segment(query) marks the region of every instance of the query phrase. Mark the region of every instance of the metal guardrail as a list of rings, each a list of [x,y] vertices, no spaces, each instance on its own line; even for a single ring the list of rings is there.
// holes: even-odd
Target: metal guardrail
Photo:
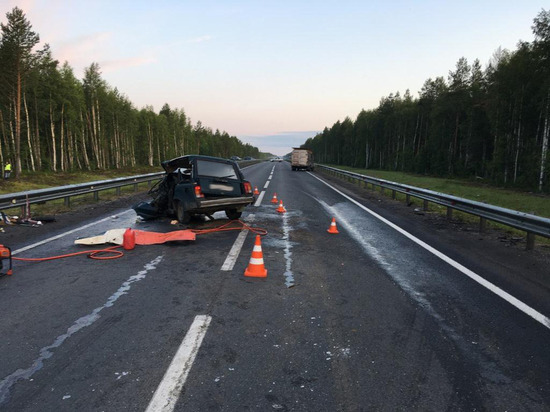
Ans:
[[[0,210],[22,207],[22,215],[25,214],[24,208],[27,204],[36,204],[59,199],[65,199],[65,206],[70,206],[70,197],[93,193],[95,200],[98,200],[100,191],[111,189],[117,189],[117,195],[120,195],[120,188],[125,186],[134,185],[136,189],[139,183],[150,182],[161,178],[165,175],[165,171],[161,172],[139,175],[108,180],[97,181],[80,184],[75,184],[57,187],[20,192],[3,195],[0,195]],[[261,162],[261,160],[239,161],[238,163],[240,167],[244,167]]]
[[[97,201],[99,191],[111,189],[117,189],[117,194],[120,194],[120,188],[124,186],[134,185],[136,191],[139,183],[149,182],[157,180],[165,174],[165,172],[147,174],[92,182],[80,184],[75,184],[51,188],[26,191],[2,195],[0,195],[0,210],[4,210],[21,206],[23,208],[28,204],[44,203],[45,202],[58,199],[65,199],[65,205],[70,206],[70,197],[93,193]]]
[[[536,234],[550,239],[550,219],[501,207],[470,200],[438,192],[376,178],[323,165],[315,164],[316,168],[325,170],[335,175],[360,181],[372,185],[373,189],[377,186],[383,191],[387,189],[392,191],[392,198],[398,192],[406,195],[406,202],[410,203],[410,196],[424,200],[423,210],[428,210],[428,203],[432,202],[447,207],[447,217],[451,219],[453,210],[457,210],[480,217],[480,232],[485,229],[486,220],[491,220],[527,232],[527,249],[533,249]]]

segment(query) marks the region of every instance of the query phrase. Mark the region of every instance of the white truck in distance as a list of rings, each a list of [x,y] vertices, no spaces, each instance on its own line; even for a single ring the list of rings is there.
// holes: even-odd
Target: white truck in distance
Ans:
[[[293,148],[291,156],[291,167],[293,171],[300,170],[304,170],[313,171],[314,169],[313,152],[307,149],[297,148]]]

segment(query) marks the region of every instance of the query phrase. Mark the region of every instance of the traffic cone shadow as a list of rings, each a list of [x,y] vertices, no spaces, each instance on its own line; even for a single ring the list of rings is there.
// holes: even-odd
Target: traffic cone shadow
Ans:
[[[267,277],[267,270],[265,269],[262,250],[261,245],[260,235],[257,235],[256,238],[252,254],[247,268],[244,273],[244,276],[250,277],[254,277],[263,278]]]
[[[338,234],[339,232],[336,225],[335,219],[333,216],[329,229],[328,228],[327,232],[333,234]]]

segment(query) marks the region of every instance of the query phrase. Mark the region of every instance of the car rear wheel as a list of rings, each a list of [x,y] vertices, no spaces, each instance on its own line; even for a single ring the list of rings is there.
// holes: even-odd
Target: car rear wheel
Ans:
[[[177,219],[180,223],[185,224],[189,223],[191,218],[191,214],[188,212],[184,210],[183,203],[179,202],[176,209]]]
[[[241,218],[242,212],[240,212],[235,209],[227,209],[229,210],[225,210],[225,212],[227,216],[230,220],[236,220]]]

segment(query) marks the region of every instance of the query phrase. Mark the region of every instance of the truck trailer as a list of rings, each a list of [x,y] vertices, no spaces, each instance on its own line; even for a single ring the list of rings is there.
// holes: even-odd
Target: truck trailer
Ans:
[[[299,170],[303,170],[314,171],[314,165],[313,154],[311,150],[299,148],[293,148],[291,156],[291,167],[293,171]]]

